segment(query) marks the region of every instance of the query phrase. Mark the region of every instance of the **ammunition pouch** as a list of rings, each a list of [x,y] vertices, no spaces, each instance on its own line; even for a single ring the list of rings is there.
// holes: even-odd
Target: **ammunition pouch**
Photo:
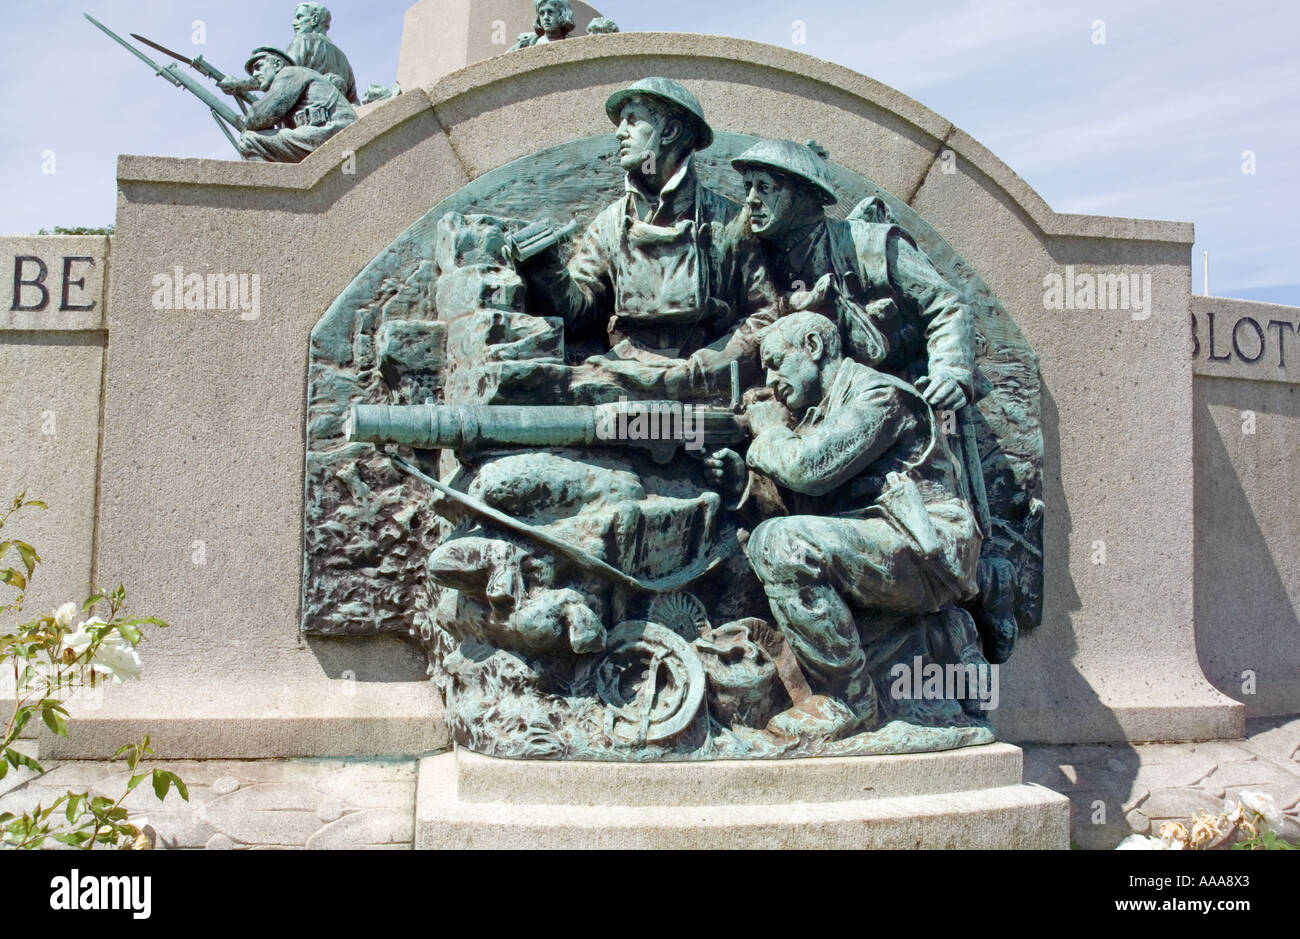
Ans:
[[[320,127],[329,123],[330,119],[329,108],[323,105],[309,105],[296,112],[293,119],[295,127],[315,126]]]

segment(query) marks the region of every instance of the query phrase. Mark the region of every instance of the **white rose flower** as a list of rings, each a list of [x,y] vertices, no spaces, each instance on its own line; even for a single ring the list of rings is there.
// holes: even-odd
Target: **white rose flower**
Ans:
[[[93,673],[110,679],[116,683],[139,678],[142,670],[142,660],[136,649],[116,632],[104,639],[87,665]],[[65,636],[63,647],[81,656],[93,641],[86,627],[107,625],[99,616],[79,624],[76,631]]]
[[[1270,826],[1275,828],[1281,824],[1283,820],[1281,811],[1279,810],[1275,800],[1271,795],[1255,790],[1242,790],[1238,795],[1238,799],[1245,808],[1262,817]]]
[[[71,628],[73,620],[78,611],[78,605],[74,602],[68,602],[58,608],[54,613],[54,617],[58,626],[62,629],[66,630]]]

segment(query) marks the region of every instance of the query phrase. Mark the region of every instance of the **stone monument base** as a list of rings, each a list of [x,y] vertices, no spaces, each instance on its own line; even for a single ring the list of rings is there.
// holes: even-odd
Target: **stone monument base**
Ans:
[[[941,752],[868,757],[646,764],[494,759],[463,750],[424,758],[419,767],[415,840],[416,848],[670,849],[675,848],[778,848],[1065,849],[1069,847],[1069,799],[1047,789],[1022,783],[1022,750],[1006,743]]]

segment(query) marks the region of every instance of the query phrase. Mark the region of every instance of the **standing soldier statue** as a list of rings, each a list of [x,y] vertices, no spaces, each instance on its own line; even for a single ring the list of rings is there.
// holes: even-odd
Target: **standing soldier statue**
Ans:
[[[536,18],[533,33],[521,33],[516,44],[506,51],[513,51],[535,45],[547,44],[565,39],[575,30],[576,26],[573,10],[569,0],[535,0]]]
[[[354,73],[346,56],[327,35],[331,20],[331,13],[323,4],[305,1],[296,7],[293,23],[295,37],[286,51],[291,62],[298,66],[316,71],[333,83],[351,105],[359,104]],[[230,78],[218,83],[220,88],[230,94],[258,89],[256,80]]]
[[[236,143],[245,160],[271,162],[299,162],[339,131],[356,120],[356,113],[335,84],[315,70],[296,65],[288,54],[272,47],[259,47],[253,51],[245,67],[249,75],[256,79],[256,88],[265,92],[243,120],[244,130]]]

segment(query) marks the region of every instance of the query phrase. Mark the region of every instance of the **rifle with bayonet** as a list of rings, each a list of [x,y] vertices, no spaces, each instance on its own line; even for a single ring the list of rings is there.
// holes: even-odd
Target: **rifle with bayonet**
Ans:
[[[178,64],[174,62],[167,66],[160,66],[129,43],[87,14],[84,14],[87,20],[154,70],[156,74],[177,87],[184,88],[207,105],[218,125],[232,145],[238,150],[237,142],[229,127],[241,132],[245,129],[243,119],[223,101],[189,75],[183,72]],[[205,66],[213,72],[218,71],[204,62]],[[197,68],[191,60],[185,61]]]
[[[208,78],[219,84],[229,77],[213,66],[200,55],[191,59],[135,33],[130,33],[131,37],[144,44],[189,66]],[[239,105],[242,113],[247,114],[247,108],[255,103],[255,99],[244,90],[231,93]]]

